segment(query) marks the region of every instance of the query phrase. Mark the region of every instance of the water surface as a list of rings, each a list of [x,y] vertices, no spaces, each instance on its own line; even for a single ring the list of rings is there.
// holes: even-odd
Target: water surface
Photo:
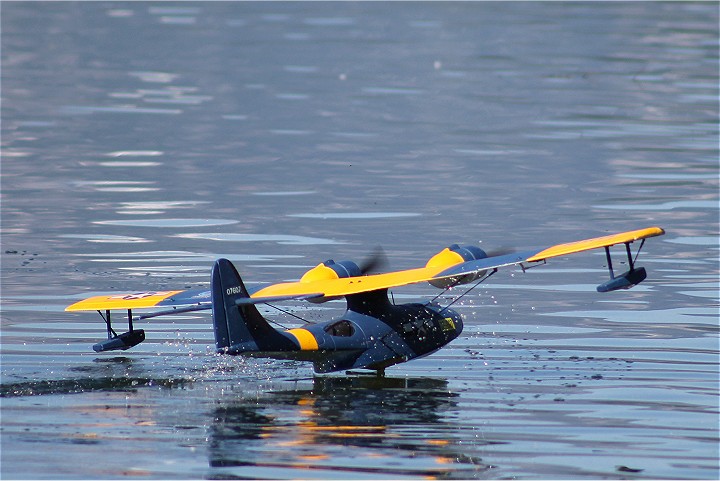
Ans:
[[[2,477],[7,479],[210,478],[336,478],[718,479],[718,5],[710,2],[452,3],[288,3],[4,2],[2,6],[2,359]],[[653,225],[665,227],[666,236],[649,240],[640,257],[650,278],[633,290],[600,295],[594,290],[606,277],[603,252],[590,252],[527,271],[506,269],[453,305],[466,317],[462,336],[435,355],[388,369],[386,379],[342,375],[315,377],[307,364],[214,356],[210,318],[203,313],[153,319],[145,325],[148,341],[125,353],[95,354],[90,346],[105,335],[103,323],[92,313],[65,314],[63,307],[88,295],[207,286],[214,258],[231,258],[248,283],[294,280],[325,258],[361,260],[381,244],[394,269],[417,267],[449,243],[477,243],[487,250],[538,247]],[[342,313],[342,301],[316,305],[292,303],[263,311],[288,328]],[[404,302],[435,296],[433,288],[420,285],[394,290],[395,300]]]

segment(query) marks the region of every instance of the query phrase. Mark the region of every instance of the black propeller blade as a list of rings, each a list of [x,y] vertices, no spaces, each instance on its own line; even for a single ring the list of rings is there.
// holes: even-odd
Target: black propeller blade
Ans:
[[[380,246],[376,246],[371,254],[359,264],[360,271],[363,275],[379,273],[389,266],[389,261],[382,247]]]
[[[512,248],[508,247],[500,247],[495,249],[486,251],[487,256],[489,257],[493,257],[510,254],[517,252],[517,249]]]

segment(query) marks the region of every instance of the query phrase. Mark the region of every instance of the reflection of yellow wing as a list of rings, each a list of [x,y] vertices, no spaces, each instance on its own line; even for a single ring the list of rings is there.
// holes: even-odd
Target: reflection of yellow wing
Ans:
[[[544,249],[537,249],[511,254],[464,262],[460,260],[452,264],[446,264],[380,274],[346,278],[311,280],[270,285],[252,294],[250,298],[292,297],[310,295],[319,295],[327,297],[336,297],[389,288],[483,271],[500,267],[528,262],[535,262],[550,258],[618,244],[629,243],[639,240],[664,234],[662,228],[652,227],[643,229],[554,246]]]

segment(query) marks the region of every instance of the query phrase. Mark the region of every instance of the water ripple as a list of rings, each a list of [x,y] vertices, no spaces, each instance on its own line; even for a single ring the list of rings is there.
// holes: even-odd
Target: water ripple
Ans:
[[[186,219],[178,218],[168,218],[164,219],[133,219],[115,220],[93,221],[94,224],[102,225],[119,226],[150,227],[169,228],[207,227],[211,226],[230,225],[239,223],[235,220],[203,218],[190,218]]]
[[[421,216],[423,214],[404,212],[357,212],[355,213],[314,213],[292,214],[286,215],[289,217],[312,219],[321,219],[325,220],[330,219],[345,219],[349,220],[366,219],[373,219],[396,218]]]
[[[154,242],[144,238],[127,236],[103,234],[65,234],[58,236],[62,238],[69,238],[84,239],[89,242],[104,243],[139,243]]]
[[[232,242],[274,242],[283,245],[329,245],[342,244],[345,242],[340,242],[330,239],[293,235],[278,235],[256,234],[222,233],[188,233],[186,234],[177,234],[175,237],[194,239],[210,240]]]

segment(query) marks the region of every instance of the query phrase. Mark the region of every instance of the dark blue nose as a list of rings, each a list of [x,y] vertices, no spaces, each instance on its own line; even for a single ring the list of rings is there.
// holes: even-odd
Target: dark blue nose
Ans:
[[[452,340],[453,339],[457,338],[462,332],[464,326],[461,315],[457,312],[451,309],[447,308],[440,311],[440,313],[447,319],[451,320],[454,327],[454,332],[452,336]]]
[[[455,310],[448,308],[444,308],[437,304],[427,304],[427,308],[435,312],[438,317],[445,339],[444,338],[445,343],[449,342],[459,336],[462,332],[464,326],[461,315]]]

